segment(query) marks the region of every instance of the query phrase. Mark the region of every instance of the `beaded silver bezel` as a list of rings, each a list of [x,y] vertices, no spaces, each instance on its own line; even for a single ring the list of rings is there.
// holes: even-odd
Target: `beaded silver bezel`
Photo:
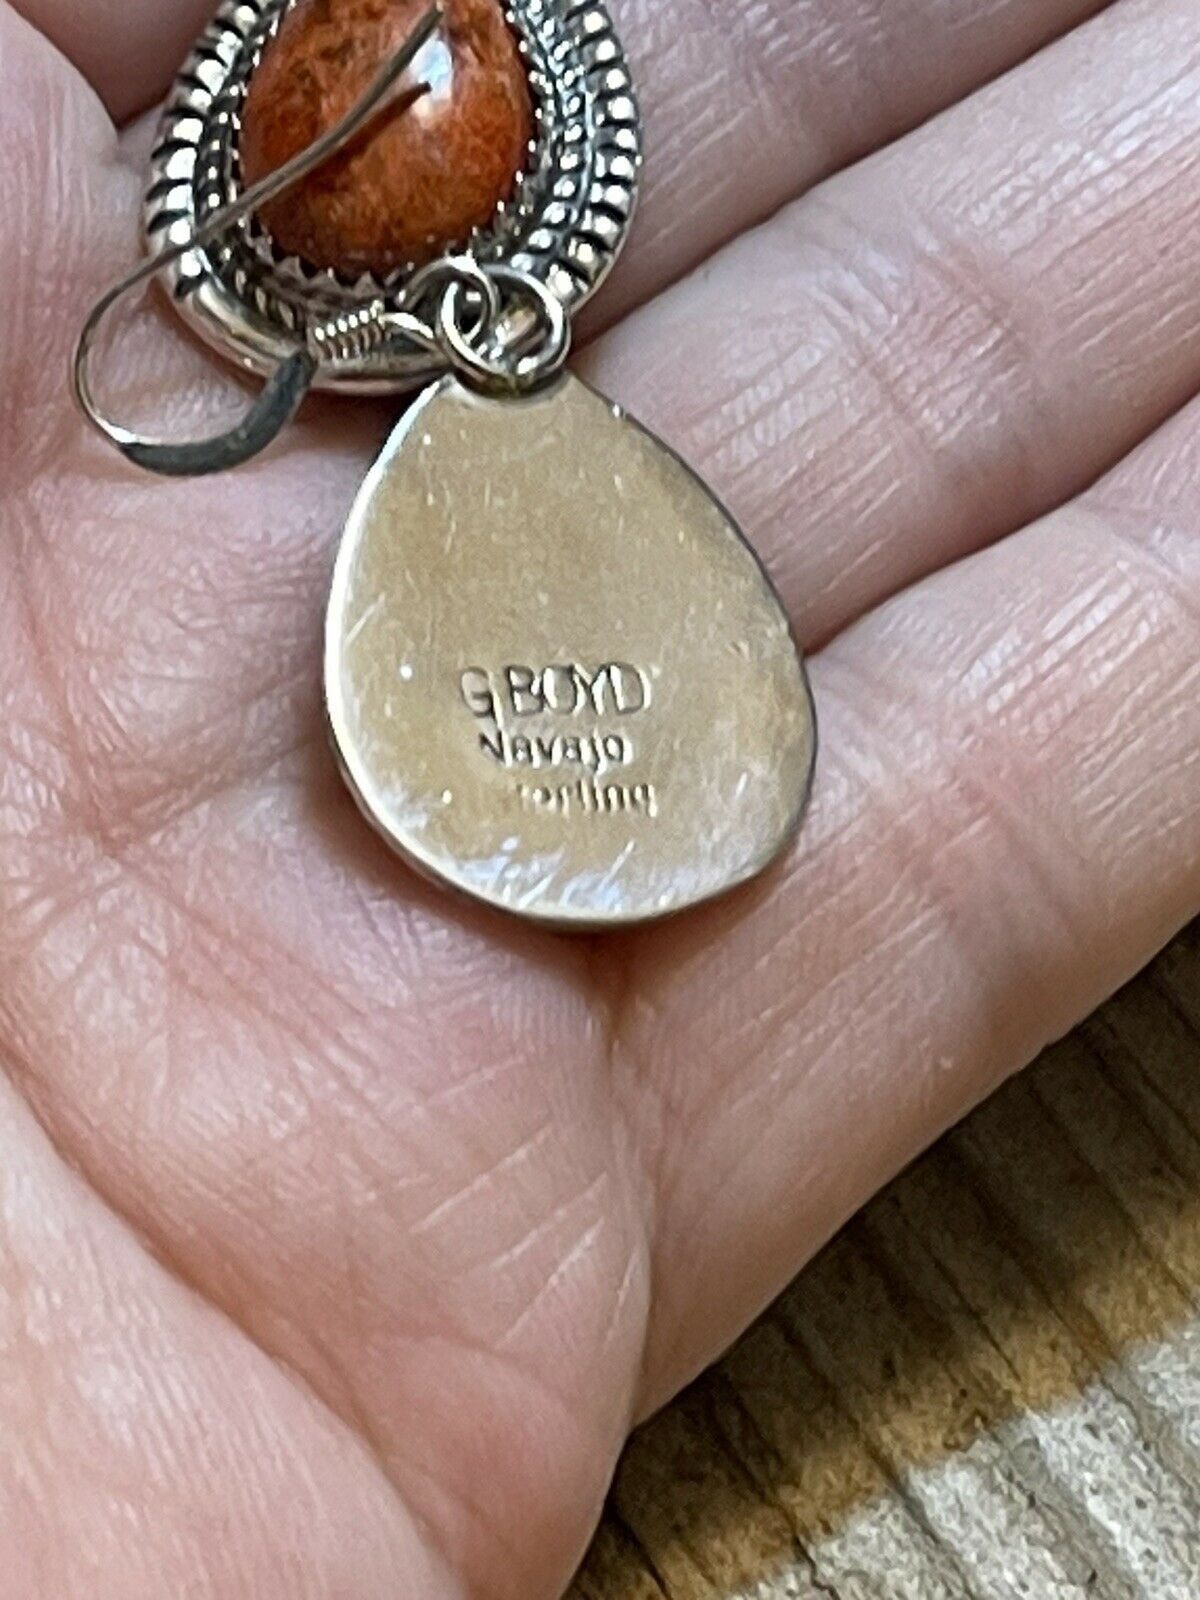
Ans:
[[[456,247],[481,262],[496,261],[536,276],[574,313],[597,291],[623,247],[636,204],[641,162],[641,122],[630,70],[602,0],[508,0],[507,14],[527,66],[536,110],[536,132],[511,201],[499,208],[490,225]],[[144,219],[147,247],[187,243],[202,222],[242,192],[237,153],[242,102],[254,70],[287,14],[301,0],[225,0],[184,66],[165,109],[152,156]],[[183,318],[204,341],[248,371],[266,374],[278,366],[315,325],[396,298],[412,273],[407,268],[382,280],[368,274],[353,281],[282,254],[260,223],[252,218],[235,226],[218,244],[189,251],[163,278]],[[314,387],[352,393],[403,392],[434,379],[442,369],[424,349],[399,345],[362,353],[351,349],[323,360]]]

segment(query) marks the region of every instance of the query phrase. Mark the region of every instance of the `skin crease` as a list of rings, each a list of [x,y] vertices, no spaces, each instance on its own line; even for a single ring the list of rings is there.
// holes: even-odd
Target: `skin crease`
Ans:
[[[581,358],[580,368],[686,451],[753,532],[814,655],[824,746],[813,816],[797,851],[759,886],[694,917],[620,941],[566,941],[464,908],[417,883],[360,825],[325,753],[315,687],[321,609],[337,526],[389,419],[362,405],[311,405],[281,448],[234,478],[176,486],[134,477],[81,430],[64,393],[64,362],[85,304],[128,258],[139,180],[93,92],[37,30],[0,3],[0,272],[8,298],[0,343],[0,1556],[18,1596],[225,1600],[555,1595],[583,1550],[626,1429],[713,1357],[855,1207],[922,1146],[1120,983],[1200,907],[1200,376],[1200,319],[1188,257],[1200,210],[1200,23],[1191,0],[1066,4],[948,5],[732,7],[759,96],[751,133],[714,86],[725,61],[700,0],[621,7],[627,34],[643,50],[654,185],[615,305],[643,304]],[[25,9],[87,68],[118,115],[153,101],[198,17],[189,6],[99,8],[106,30],[47,0]],[[184,435],[214,420],[229,382],[155,304],[133,319],[105,374],[106,391]],[[702,59],[711,117],[734,116],[727,148],[691,136]],[[944,107],[942,116],[806,194],[812,180]],[[882,75],[891,93],[868,128],[861,110]]]

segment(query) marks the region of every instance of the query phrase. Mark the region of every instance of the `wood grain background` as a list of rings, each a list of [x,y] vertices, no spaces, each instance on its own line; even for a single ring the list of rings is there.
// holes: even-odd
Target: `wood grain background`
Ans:
[[[632,1440],[574,1600],[717,1600],[746,1595],[814,1600],[1200,1600],[1200,924],[1108,1007],[1006,1088],[867,1207],[719,1365]]]

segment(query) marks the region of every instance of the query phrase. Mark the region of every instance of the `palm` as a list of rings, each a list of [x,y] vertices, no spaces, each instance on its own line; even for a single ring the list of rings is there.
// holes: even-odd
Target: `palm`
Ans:
[[[8,1082],[0,1103],[0,1438],[0,1548],[20,1595],[366,1596],[463,1590],[551,1596],[579,1554],[627,1426],[716,1352],[846,1213],[924,1142],[1118,981],[1200,905],[1200,807],[1190,755],[1200,737],[1196,430],[1186,415],[1053,520],[1016,532],[1118,459],[1196,385],[1200,334],[1180,324],[1184,270],[1156,245],[1200,203],[1200,178],[1161,131],[1119,155],[1088,205],[1061,176],[1031,230],[1010,176],[1157,93],[1177,142],[1195,119],[1173,63],[1200,39],[1188,6],[1123,2],[1070,41],[737,246],[606,336],[589,355],[596,377],[688,451],[742,512],[812,644],[827,752],[807,838],[782,873],[707,913],[620,941],[565,941],[462,906],[418,884],[360,825],[325,755],[314,655],[335,532],[386,417],[314,405],[286,448],[228,481],[175,487],[132,479],[80,433],[61,375],[75,322],[125,254],[137,182],[112,156],[100,107],[40,36],[0,9],[5,283],[0,670],[0,1029]],[[669,146],[624,293],[637,301],[806,184],[814,162],[780,119],[769,155],[739,96],[697,111],[694,63],[665,45],[650,70],[651,125]],[[896,122],[912,122],[1094,6],[986,6],[944,83],[925,82],[914,54]],[[221,380],[151,313],[112,378],[188,429]],[[1010,304],[952,238],[991,196],[990,233],[1027,252],[1024,300]],[[809,22],[781,5],[762,68],[785,106],[820,48]],[[65,5],[25,7],[90,63],[123,107],[154,91],[150,67],[100,61]],[[740,160],[704,142],[672,173],[669,133],[701,116],[745,145]],[[1070,103],[1032,133],[1015,114],[1071,84]],[[629,2],[631,38],[661,38],[663,10]],[[1136,31],[1165,42],[1139,75],[1128,66]],[[888,599],[925,574],[1009,533],[995,548]]]

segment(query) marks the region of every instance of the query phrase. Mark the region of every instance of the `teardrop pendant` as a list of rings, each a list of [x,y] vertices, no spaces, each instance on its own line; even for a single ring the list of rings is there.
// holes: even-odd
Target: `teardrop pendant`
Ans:
[[[358,496],[338,558],[327,624],[326,693],[333,738],[348,781],[367,817],[396,849],[430,876],[502,909],[561,925],[607,928],[673,913],[714,896],[757,874],[788,842],[803,814],[815,759],[815,724],[806,675],[787,619],[767,576],[730,517],[686,466],[640,426],[575,378],[566,375],[525,397],[491,398],[447,378],[425,392],[404,417]]]

